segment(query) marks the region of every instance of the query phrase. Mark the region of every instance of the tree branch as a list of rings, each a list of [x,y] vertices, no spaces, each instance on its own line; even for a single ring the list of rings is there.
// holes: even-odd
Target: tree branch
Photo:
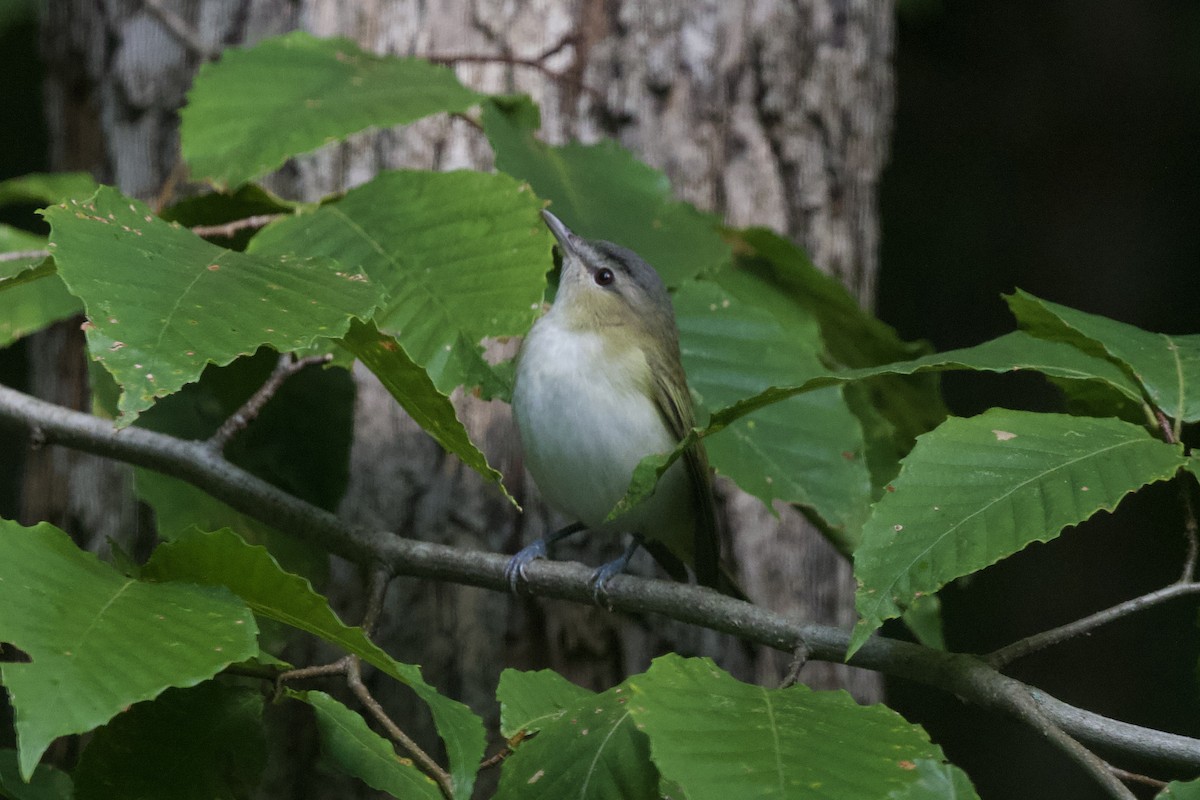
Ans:
[[[1200,593],[1200,583],[1183,583],[1177,582],[1161,589],[1121,603],[1065,625],[1035,634],[1002,647],[985,656],[984,660],[993,667],[1000,669],[1012,661],[1080,635],[1125,616],[1181,596]]]
[[[504,572],[508,557],[404,538],[387,531],[373,531],[347,524],[330,513],[299,500],[224,460],[202,442],[186,441],[139,428],[114,429],[110,422],[41,401],[0,385],[0,418],[29,430],[39,430],[47,444],[59,444],[163,472],[189,482],[245,514],[288,530],[363,567],[502,591],[508,587]],[[977,656],[944,652],[876,636],[856,652],[850,664],[942,689],[978,706],[1015,717],[1033,726],[1041,716],[1073,739],[1122,756],[1179,770],[1200,771],[1200,740],[1117,721],[1069,705],[1001,673]],[[656,613],[790,653],[803,645],[811,659],[843,661],[850,641],[848,631],[806,623],[723,595],[706,588],[624,575],[613,578],[608,587],[612,606],[622,611]],[[539,561],[528,565],[526,586],[532,593],[591,605],[590,570],[583,565]]]

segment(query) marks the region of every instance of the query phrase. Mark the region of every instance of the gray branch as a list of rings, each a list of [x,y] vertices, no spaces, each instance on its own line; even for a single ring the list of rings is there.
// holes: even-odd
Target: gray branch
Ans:
[[[350,525],[231,464],[203,442],[183,440],[139,428],[114,429],[110,422],[41,401],[0,385],[0,418],[30,431],[41,442],[57,444],[159,471],[197,486],[241,512],[299,536],[357,564],[400,574],[506,591],[506,556],[459,549]],[[855,653],[848,663],[945,690],[974,705],[1014,717],[1047,735],[1049,726],[1104,752],[1176,770],[1200,771],[1200,740],[1117,721],[1067,704],[1003,674],[977,656],[944,652],[876,636]],[[614,610],[654,613],[728,634],[791,654],[802,648],[810,659],[844,661],[850,633],[828,626],[809,624],[699,587],[622,575],[609,583],[609,599]],[[590,570],[584,565],[538,561],[527,567],[528,591],[541,596],[591,604]]]

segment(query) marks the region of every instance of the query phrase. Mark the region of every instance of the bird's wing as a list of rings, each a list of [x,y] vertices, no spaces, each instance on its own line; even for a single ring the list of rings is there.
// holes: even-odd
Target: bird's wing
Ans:
[[[698,583],[716,588],[720,579],[719,567],[720,545],[711,476],[706,452],[702,444],[698,442],[686,450],[682,456],[692,489],[694,506],[696,510],[696,527],[694,533],[694,568]],[[657,386],[655,394],[659,409],[676,439],[682,440],[694,425],[694,411],[684,380],[669,380],[669,371],[656,368],[653,372]]]

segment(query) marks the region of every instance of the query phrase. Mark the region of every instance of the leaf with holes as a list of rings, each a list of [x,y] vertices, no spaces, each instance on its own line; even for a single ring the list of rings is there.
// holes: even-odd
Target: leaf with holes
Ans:
[[[210,677],[229,664],[249,658],[257,652],[257,627],[246,605],[224,588],[177,584],[151,584],[127,578],[76,547],[66,534],[46,522],[30,528],[0,519],[0,608],[0,641],[12,643],[30,656],[30,663],[0,663],[0,678],[8,691],[14,710],[21,774],[28,777],[44,750],[57,736],[88,731],[104,723],[131,704],[155,697],[170,686],[192,686]]]
[[[181,112],[181,149],[195,176],[205,178],[222,187],[238,185],[276,169],[289,157],[305,153],[369,127],[405,124],[438,112],[462,112],[483,98],[460,84],[452,70],[420,59],[378,55],[366,52],[346,38],[318,39],[305,32],[292,32],[243,48],[227,48],[219,61],[202,66]]]
[[[530,671],[525,672],[507,668],[501,674],[497,690],[497,698],[501,705],[501,733],[509,739],[520,732],[532,733],[539,730],[551,721],[560,718],[566,709],[573,706],[593,693],[571,683],[565,678],[550,670]]]
[[[380,299],[380,289],[357,270],[344,270],[330,259],[260,258],[223,249],[151,214],[145,205],[104,186],[91,201],[59,205],[44,212],[52,227],[51,244],[60,275],[72,293],[83,301],[90,323],[86,332],[90,350],[122,387],[119,424],[126,425],[156,400],[197,379],[208,362],[223,365],[266,344],[283,353],[310,347],[317,341],[342,336],[354,317],[368,318]]]
[[[1068,526],[1078,524],[1101,510],[1113,510],[1123,497],[1149,483],[1169,479],[1187,462],[1180,448],[1152,438],[1144,429],[1119,420],[993,409],[970,419],[953,418],[919,439],[889,491],[875,505],[863,533],[863,543],[855,555],[856,605],[861,619],[853,635],[851,653],[885,620],[897,616],[916,599],[1012,554],[1035,541],[1050,541]]]
[[[649,745],[644,734],[637,729],[627,707],[628,690],[623,684],[603,693],[582,697],[553,719],[542,719],[538,736],[522,741],[504,763],[496,800],[558,800],[567,796],[579,800],[600,800],[604,798],[621,798],[625,800],[658,800],[659,775],[650,759]]]

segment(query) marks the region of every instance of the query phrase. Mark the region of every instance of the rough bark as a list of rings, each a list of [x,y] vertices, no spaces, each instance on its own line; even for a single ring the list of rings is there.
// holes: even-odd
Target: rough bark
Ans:
[[[301,13],[302,25],[322,35],[346,35],[375,50],[414,55],[492,55],[531,60],[567,41],[544,65],[566,76],[558,81],[525,66],[460,64],[461,78],[484,91],[526,91],[542,106],[544,138],[552,142],[613,136],[668,175],[678,196],[723,215],[732,224],[766,224],[799,240],[820,264],[870,305],[877,265],[877,185],[884,161],[891,108],[891,5],[833,2],[496,2],[459,0],[379,18],[380,7],[311,0]],[[729,666],[768,681],[777,680],[787,666],[764,652],[751,667],[737,644],[610,618],[592,611],[518,601],[503,624],[496,604],[452,603],[456,607],[486,610],[475,622],[455,616],[452,633],[486,645],[493,672],[504,663],[554,667],[585,685],[606,686],[668,646],[713,654]],[[854,622],[849,566],[790,508],[776,519],[757,502],[732,489],[728,493],[737,562],[753,595],[769,606],[838,625]],[[490,153],[478,132],[460,123],[433,120],[396,135],[364,138],[299,166],[304,190],[319,195],[359,182],[385,167],[488,168]],[[517,522],[498,499],[479,499],[475,476],[459,471],[449,494],[478,512],[470,518],[426,517],[417,529],[405,515],[373,519],[422,536],[511,550],[545,528],[544,512],[528,513],[531,488],[518,481],[514,488],[528,512]],[[378,436],[358,437],[353,474],[365,476],[382,465],[396,480],[353,485],[345,506],[349,514],[389,507],[392,496],[424,497],[428,475],[446,475],[441,454],[423,448],[424,468],[413,469],[414,446],[397,446]],[[504,459],[511,459],[512,430],[506,407],[476,407],[464,404],[474,432]],[[803,677],[817,686],[846,686],[865,699],[878,697],[878,680],[835,665],[811,665]],[[465,665],[448,652],[445,664],[423,659],[433,675],[459,675]],[[596,563],[609,551],[586,546],[563,554]],[[501,623],[511,632],[507,654],[487,634]],[[367,399],[373,390],[367,380],[359,389],[372,414],[399,412]]]
[[[377,52],[445,57],[460,54],[535,58],[554,48],[545,65],[562,79],[519,65],[463,63],[456,67],[463,81],[485,91],[527,92],[542,106],[544,137],[551,142],[613,136],[668,175],[678,195],[737,224],[767,225],[798,240],[821,267],[836,275],[867,305],[871,305],[877,261],[877,191],[891,118],[892,3],[866,0],[577,0],[444,0],[440,2],[229,0],[93,3],[77,0],[47,7],[45,49],[52,69],[47,89],[56,168],[83,168],[137,196],[152,198],[177,162],[175,110],[205,53],[298,26],[320,35],[344,35]],[[741,675],[774,682],[787,666],[721,637],[583,608],[404,580],[392,586],[381,635],[393,656],[423,665],[430,680],[486,714],[496,715],[493,691],[500,668],[551,666],[579,684],[607,688],[663,650],[712,654]],[[431,540],[510,552],[554,524],[523,477],[508,407],[459,398],[464,419],[527,510],[519,517],[494,491],[431,443],[367,375],[360,373],[351,486],[341,510],[346,517]],[[743,583],[764,605],[816,621],[848,625],[854,618],[849,567],[789,508],[777,520],[757,501],[727,487],[723,490]],[[298,161],[272,181],[284,194],[312,198],[364,182],[386,167],[489,168],[491,153],[479,132],[462,121],[438,119],[397,130],[355,136],[346,144]],[[878,697],[877,678],[830,665],[808,666],[802,678],[815,686],[847,686],[863,699]],[[300,773],[283,769],[274,788],[291,797],[318,796]],[[80,476],[100,467],[88,463],[26,491],[44,497],[57,485],[80,486]],[[563,549],[561,556],[599,564],[613,544],[586,543]],[[194,37],[172,30],[157,7],[168,6]],[[342,574],[345,605],[358,593],[358,575]],[[60,351],[35,343],[36,359],[52,364]],[[87,392],[63,376],[67,393],[83,404]],[[383,702],[405,719],[404,697],[386,697]],[[311,762],[310,742],[297,744],[293,756]]]

